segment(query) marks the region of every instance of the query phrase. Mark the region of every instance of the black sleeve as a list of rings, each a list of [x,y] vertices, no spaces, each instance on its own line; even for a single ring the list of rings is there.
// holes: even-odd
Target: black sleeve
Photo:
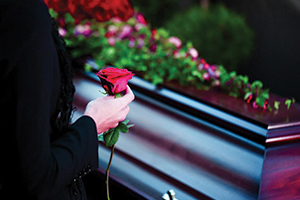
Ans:
[[[22,177],[16,177],[15,183],[22,182],[21,186],[26,188],[26,192],[32,195],[44,195],[56,193],[71,182],[79,171],[88,166],[95,170],[98,166],[98,146],[96,126],[93,120],[88,117],[82,117],[75,122],[62,137],[50,143],[50,135],[51,131],[50,118],[55,108],[60,86],[60,79],[58,59],[51,32],[51,23],[47,8],[40,0],[3,0],[0,4],[0,39],[1,45],[0,49],[1,77],[1,107],[5,119],[1,121],[2,130],[10,130],[1,133],[1,145],[5,144],[11,148],[9,157],[5,156],[5,152],[0,153],[1,157],[1,165],[6,162],[8,166],[1,166],[0,181],[11,181],[17,173]],[[2,146],[1,151],[6,149]],[[4,188],[6,183],[2,183]]]

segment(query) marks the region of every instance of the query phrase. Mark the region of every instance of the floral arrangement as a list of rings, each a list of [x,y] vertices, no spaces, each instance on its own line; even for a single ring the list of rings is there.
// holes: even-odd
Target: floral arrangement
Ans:
[[[218,88],[234,97],[244,98],[245,102],[252,105],[255,108],[261,108],[265,110],[278,109],[280,102],[276,101],[271,106],[269,102],[269,90],[263,88],[263,83],[260,81],[249,82],[248,76],[239,75],[234,71],[228,71],[221,65],[216,65],[207,63],[204,58],[200,57],[198,51],[193,47],[192,43],[183,44],[178,37],[172,36],[164,29],[152,29],[141,12],[134,12],[130,9],[125,10],[126,14],[114,13],[113,9],[109,12],[113,19],[106,21],[109,18],[102,18],[92,17],[100,14],[90,14],[100,6],[101,2],[96,3],[81,7],[85,10],[86,17],[82,17],[81,10],[74,11],[74,7],[70,6],[69,12],[65,11],[57,11],[55,6],[51,7],[51,15],[56,18],[60,26],[59,31],[64,38],[73,58],[88,57],[85,67],[86,71],[99,70],[104,66],[111,65],[120,68],[127,68],[142,76],[145,80],[149,80],[154,84],[160,84],[170,81],[178,81],[181,85],[196,87],[200,89]],[[288,108],[296,100],[292,99],[288,99],[284,102]],[[91,13],[86,14],[89,10]],[[107,9],[110,10],[108,5]]]

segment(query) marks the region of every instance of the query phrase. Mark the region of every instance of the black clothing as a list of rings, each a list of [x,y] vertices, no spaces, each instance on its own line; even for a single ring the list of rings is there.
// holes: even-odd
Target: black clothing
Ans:
[[[46,6],[41,0],[0,0],[0,91],[1,95],[0,102],[1,119],[0,124],[1,129],[0,138],[0,200],[5,196],[12,200],[17,195],[30,199],[86,199],[85,192],[81,177],[89,171],[98,167],[98,145],[96,127],[94,121],[89,117],[82,117],[69,127],[68,131],[55,141],[51,141],[50,137],[52,133],[50,119],[55,110],[60,88],[60,72],[57,51],[51,33],[51,20]]]

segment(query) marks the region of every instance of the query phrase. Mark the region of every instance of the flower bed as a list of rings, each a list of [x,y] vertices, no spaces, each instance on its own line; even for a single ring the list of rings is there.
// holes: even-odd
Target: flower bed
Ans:
[[[55,11],[51,9],[51,15],[56,18],[60,26],[59,31],[64,38],[73,58],[88,57],[85,67],[86,71],[98,70],[104,66],[112,65],[119,68],[127,68],[142,76],[145,80],[149,80],[154,84],[162,84],[168,82],[176,81],[183,86],[190,86],[202,90],[207,90],[211,88],[215,88],[224,92],[231,96],[238,98],[244,98],[245,102],[252,105],[255,109],[259,107],[265,110],[269,110],[278,109],[280,102],[275,100],[271,105],[269,99],[269,89],[263,89],[263,83],[260,81],[249,82],[248,76],[239,75],[234,71],[229,72],[221,65],[210,64],[198,55],[198,51],[193,47],[192,43],[183,44],[179,38],[172,36],[164,29],[152,29],[142,14],[129,9],[118,12],[112,11],[117,9],[110,9],[109,6],[105,7],[111,15],[100,18],[97,9],[101,7],[103,3],[96,6],[91,10],[89,6],[83,6],[84,12],[73,8],[68,11]],[[288,108],[295,99],[288,99],[284,102]],[[111,20],[107,21],[110,17],[114,17]],[[49,5],[54,9],[57,7]]]

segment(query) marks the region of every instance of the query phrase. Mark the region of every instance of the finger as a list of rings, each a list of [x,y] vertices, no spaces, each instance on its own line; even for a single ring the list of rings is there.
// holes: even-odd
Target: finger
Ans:
[[[117,122],[113,124],[109,127],[109,129],[108,130],[112,128],[113,128],[117,127],[119,123]]]
[[[128,115],[129,111],[130,111],[130,107],[128,106],[125,107],[125,108],[121,110],[118,114],[119,114],[119,118],[118,121],[121,122],[125,120],[127,115]]]
[[[123,100],[122,101],[126,104],[128,104],[133,101],[135,97],[130,87],[127,85],[126,94],[122,97],[117,99]]]

